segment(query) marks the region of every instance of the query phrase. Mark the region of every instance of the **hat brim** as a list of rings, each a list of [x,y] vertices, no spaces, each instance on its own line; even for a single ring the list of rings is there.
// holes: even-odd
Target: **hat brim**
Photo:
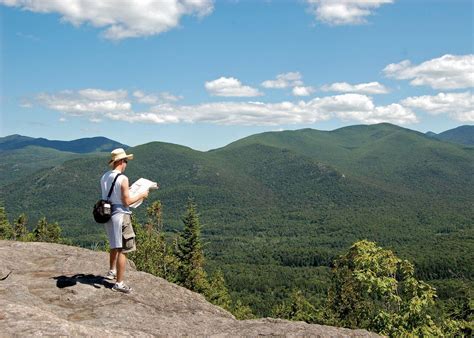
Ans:
[[[112,164],[120,160],[126,159],[129,160],[133,160],[134,156],[133,154],[128,154],[130,155],[122,155],[112,160],[112,159],[108,162],[109,166],[110,166],[114,165]]]

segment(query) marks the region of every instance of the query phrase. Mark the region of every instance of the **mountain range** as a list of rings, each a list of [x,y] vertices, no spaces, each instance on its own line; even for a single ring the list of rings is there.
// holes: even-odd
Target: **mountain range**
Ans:
[[[103,152],[109,151],[120,147],[126,149],[128,146],[104,137],[83,138],[70,141],[49,140],[44,138],[34,138],[15,134],[0,138],[0,152],[4,151],[22,149],[31,146],[35,146],[53,149],[66,152],[78,153]]]
[[[466,139],[472,126],[449,132],[465,136],[453,137],[449,142],[390,124],[366,126],[352,126],[330,131],[308,129],[256,134],[208,152],[200,152],[187,147],[159,142],[153,142],[127,149],[136,156],[126,172],[132,182],[141,177],[158,181],[161,186],[135,214],[140,221],[144,221],[146,205],[157,199],[162,200],[165,230],[169,238],[182,227],[181,218],[188,196],[193,197],[197,203],[201,219],[209,270],[222,269],[233,295],[252,305],[256,314],[265,315],[295,287],[303,289],[316,301],[326,292],[331,262],[352,243],[361,239],[373,240],[415,263],[418,276],[435,284],[443,297],[450,297],[460,289],[472,290],[474,250],[474,206],[472,196],[474,185],[474,146],[453,143],[453,139]],[[0,166],[0,195],[10,216],[15,217],[24,212],[30,216],[30,228],[42,215],[63,225],[65,235],[79,245],[88,246],[106,240],[102,227],[94,223],[90,210],[100,194],[98,180],[107,167],[108,153],[96,152],[81,154],[30,146],[2,152],[3,160]]]

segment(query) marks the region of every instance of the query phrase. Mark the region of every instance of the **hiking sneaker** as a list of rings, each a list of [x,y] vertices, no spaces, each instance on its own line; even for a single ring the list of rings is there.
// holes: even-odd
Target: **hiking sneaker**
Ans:
[[[116,272],[112,270],[109,270],[105,276],[103,277],[106,279],[111,280],[116,279]]]
[[[121,283],[115,283],[113,287],[112,286],[112,291],[126,293],[130,293],[132,290],[132,288],[128,286],[124,283],[123,282]]]

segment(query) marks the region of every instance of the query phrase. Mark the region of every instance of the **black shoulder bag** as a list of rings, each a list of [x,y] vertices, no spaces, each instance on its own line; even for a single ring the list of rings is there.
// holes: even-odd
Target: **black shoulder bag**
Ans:
[[[123,174],[120,173],[118,174],[117,174],[113,181],[112,186],[111,186],[106,200],[102,199],[98,200],[94,206],[93,211],[93,215],[96,222],[101,224],[105,223],[110,220],[112,213],[112,206],[109,200],[115,185],[117,178],[121,175]]]

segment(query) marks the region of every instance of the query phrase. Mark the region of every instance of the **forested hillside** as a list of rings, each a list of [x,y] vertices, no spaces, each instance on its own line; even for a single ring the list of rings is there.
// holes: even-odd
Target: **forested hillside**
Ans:
[[[188,196],[194,197],[201,215],[208,270],[222,268],[233,296],[252,306],[257,315],[268,315],[273,306],[288,296],[293,288],[303,289],[313,301],[318,301],[326,292],[330,263],[345,249],[357,240],[368,239],[393,250],[401,257],[414,262],[417,276],[438,286],[440,297],[464,296],[473,290],[474,212],[472,193],[474,186],[474,149],[434,139],[420,133],[387,124],[370,126],[356,126],[325,132],[308,129],[254,135],[213,151],[201,152],[177,145],[155,142],[131,148],[127,152],[134,153],[135,157],[126,172],[132,182],[141,176],[158,181],[162,189],[151,193],[147,204],[159,199],[162,203],[165,229],[170,235],[182,226],[180,219]],[[26,211],[31,217],[31,225],[43,214],[51,221],[58,221],[64,228],[63,234],[78,244],[87,246],[105,239],[102,228],[93,222],[91,207],[99,196],[98,180],[107,166],[108,154],[96,153],[51,165],[15,180],[2,180],[0,196],[12,218]],[[137,218],[144,218],[144,206],[136,211]],[[22,162],[20,155],[14,155],[10,161]],[[8,169],[12,164],[1,164]]]

